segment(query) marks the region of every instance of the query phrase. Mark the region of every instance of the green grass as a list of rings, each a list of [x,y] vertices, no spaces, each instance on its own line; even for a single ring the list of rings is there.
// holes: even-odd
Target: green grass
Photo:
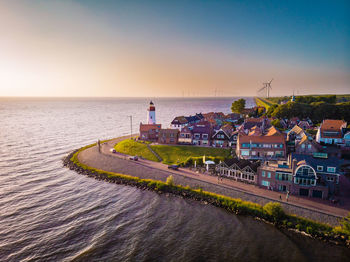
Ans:
[[[151,148],[163,159],[163,163],[168,164],[179,164],[186,161],[190,157],[200,157],[204,155],[206,156],[219,157],[230,157],[230,149],[218,148],[205,147],[191,146],[180,146],[158,145],[151,145]]]
[[[125,154],[134,156],[135,155],[140,156],[144,158],[149,160],[158,162],[158,160],[154,154],[148,149],[146,144],[129,139],[127,139],[122,141],[115,145],[115,147],[116,151]]]
[[[271,105],[275,103],[273,102],[263,98],[255,98],[255,101],[257,106],[261,106],[266,108],[267,111]]]

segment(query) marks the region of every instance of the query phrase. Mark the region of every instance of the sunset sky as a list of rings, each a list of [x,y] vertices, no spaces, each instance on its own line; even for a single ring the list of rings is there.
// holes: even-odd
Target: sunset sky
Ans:
[[[73,1],[53,1],[47,0],[25,1],[5,0],[0,2],[0,96],[59,96],[88,97],[92,96],[107,97],[132,96],[142,97],[181,96],[213,96],[215,92],[220,96],[255,96],[262,83],[273,78],[271,95],[291,95],[294,89],[296,94],[337,93],[350,93],[350,0],[319,1],[233,1],[160,1],[91,1],[87,0]]]

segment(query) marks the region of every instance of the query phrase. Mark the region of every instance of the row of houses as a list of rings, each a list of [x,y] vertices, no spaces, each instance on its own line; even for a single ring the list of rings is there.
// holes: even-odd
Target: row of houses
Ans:
[[[255,162],[237,158],[225,160],[216,166],[217,173],[221,176],[238,181],[245,182],[270,190],[281,192],[288,192],[293,195],[305,196],[310,197],[326,199],[339,193],[339,188],[340,172],[339,167],[341,163],[339,159],[334,157],[326,158],[322,155],[310,155],[290,154],[288,159],[284,161],[255,161]]]
[[[155,119],[155,107],[151,101],[148,116],[148,124],[140,124],[140,139],[147,140],[164,144],[182,144],[221,147],[235,147],[237,156],[244,159],[269,159],[280,160],[286,158],[289,152],[296,152],[300,154],[311,154],[317,152],[322,151],[320,144],[329,144],[342,145],[346,147],[350,147],[350,131],[346,127],[346,122],[341,120],[324,120],[317,131],[316,141],[305,131],[310,125],[308,120],[299,121],[298,119],[288,121],[294,124],[293,128],[287,133],[283,133],[271,125],[270,121],[267,117],[255,118],[246,118],[242,124],[238,126],[233,123],[240,117],[238,114],[230,114],[226,115],[220,112],[216,113],[212,112],[205,114],[200,113],[193,116],[185,116],[175,117],[171,123],[170,128],[162,129],[161,124],[156,124]]]
[[[216,166],[217,174],[239,181],[253,184],[268,189],[283,192],[288,192],[294,195],[307,196],[325,199],[338,193],[339,189],[340,166],[341,160],[324,151],[324,144],[350,145],[350,133],[346,126],[346,122],[339,120],[324,120],[320,126],[315,139],[305,131],[312,125],[306,120],[300,121],[296,120],[287,121],[290,125],[293,121],[294,125],[288,132],[282,132],[270,124],[270,119],[265,117],[257,118],[246,118],[241,125],[236,125],[236,115],[229,116],[219,113],[198,114],[187,117],[176,117],[171,124],[171,128],[162,129],[161,124],[156,124],[155,119],[154,106],[151,102],[148,117],[148,124],[140,124],[140,139],[166,144],[180,144],[221,147],[235,147],[237,158],[228,159]]]

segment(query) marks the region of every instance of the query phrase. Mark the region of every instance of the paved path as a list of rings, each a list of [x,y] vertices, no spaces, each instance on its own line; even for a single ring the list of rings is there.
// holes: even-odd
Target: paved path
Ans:
[[[165,164],[142,159],[138,161],[128,160],[128,156],[118,153],[111,153],[110,150],[114,145],[126,137],[122,137],[103,143],[100,154],[96,146],[83,151],[78,155],[79,161],[89,166],[108,171],[131,175],[143,178],[148,178],[165,181],[168,176],[172,174],[176,184],[188,185],[193,188],[200,187],[205,190],[261,204],[263,205],[271,201],[281,202],[284,208],[287,212],[295,214],[331,224],[337,224],[338,218],[336,217],[344,216],[349,212],[350,208],[344,205],[340,206],[331,205],[329,201],[304,198],[294,196],[290,196],[288,204],[286,203],[284,194],[263,189],[256,186],[234,181],[226,178],[218,182],[217,177],[204,174],[200,174],[187,169],[182,168],[177,171],[169,170]],[[280,195],[282,196],[282,201],[278,200]]]

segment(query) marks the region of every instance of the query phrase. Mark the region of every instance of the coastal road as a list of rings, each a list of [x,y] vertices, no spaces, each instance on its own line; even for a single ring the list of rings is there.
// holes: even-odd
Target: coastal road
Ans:
[[[350,209],[349,202],[343,201],[342,205],[334,205],[326,200],[302,198],[295,196],[290,196],[288,204],[285,200],[285,194],[263,189],[255,185],[251,185],[224,178],[220,182],[216,176],[198,173],[185,168],[182,168],[177,171],[169,170],[167,165],[159,162],[155,162],[144,159],[137,161],[128,160],[128,156],[120,153],[111,153],[110,151],[116,143],[126,138],[125,137],[114,139],[102,144],[100,153],[97,146],[92,147],[81,152],[78,156],[79,161],[89,166],[108,171],[136,176],[142,178],[147,178],[165,181],[169,175],[173,175],[176,184],[180,184],[184,186],[188,185],[194,188],[199,187],[212,192],[262,204],[272,201],[280,202],[286,211],[295,214],[331,224],[337,224],[338,217],[346,216]],[[278,198],[282,195],[282,201]]]

